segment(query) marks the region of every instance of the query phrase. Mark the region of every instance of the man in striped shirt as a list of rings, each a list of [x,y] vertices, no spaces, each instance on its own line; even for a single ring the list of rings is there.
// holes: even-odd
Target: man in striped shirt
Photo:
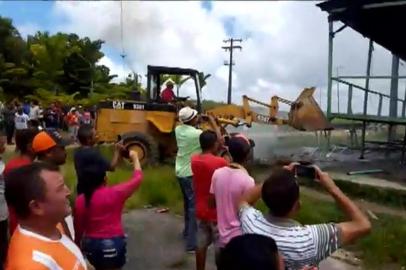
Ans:
[[[329,223],[304,226],[292,219],[297,214],[300,207],[299,189],[294,172],[295,163],[281,169],[276,169],[262,185],[256,186],[245,193],[241,200],[239,213],[243,234],[259,234],[271,237],[276,241],[278,248],[284,259],[287,269],[301,269],[307,266],[316,266],[341,246],[352,242],[368,233],[371,229],[371,225],[368,219],[361,211],[335,184],[328,174],[315,167],[317,174],[318,181],[335,200],[349,220],[339,223]],[[261,195],[269,210],[269,214],[265,215],[251,206],[259,199]]]

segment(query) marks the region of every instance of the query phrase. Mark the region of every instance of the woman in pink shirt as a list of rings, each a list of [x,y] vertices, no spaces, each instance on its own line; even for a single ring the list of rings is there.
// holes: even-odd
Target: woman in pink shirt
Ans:
[[[143,177],[137,153],[134,151],[130,151],[129,155],[133,163],[134,169],[133,175],[128,181],[112,186],[107,186],[105,171],[97,168],[97,164],[89,164],[84,172],[86,176],[83,185],[84,193],[76,197],[74,219],[76,236],[75,241],[80,245],[83,252],[89,261],[97,270],[102,269],[119,269],[123,267],[126,261],[126,248],[125,235],[122,224],[122,212],[125,202],[135,191],[139,187]]]

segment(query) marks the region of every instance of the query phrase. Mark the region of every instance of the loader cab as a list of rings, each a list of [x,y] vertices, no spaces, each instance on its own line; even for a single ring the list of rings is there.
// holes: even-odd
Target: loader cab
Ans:
[[[189,77],[191,81],[193,81],[196,96],[189,97],[184,95],[182,98],[182,93],[180,93],[180,97],[176,97],[175,105],[174,103],[173,106],[177,106],[183,102],[188,100],[189,102],[193,99],[196,103],[195,106],[197,111],[201,114],[201,88],[199,82],[199,71],[192,69],[178,68],[174,67],[154,66],[149,65],[147,68],[148,71],[147,76],[147,102],[152,103],[163,103],[160,96],[161,92],[161,87],[164,82],[163,79],[163,75],[181,75],[187,77]]]

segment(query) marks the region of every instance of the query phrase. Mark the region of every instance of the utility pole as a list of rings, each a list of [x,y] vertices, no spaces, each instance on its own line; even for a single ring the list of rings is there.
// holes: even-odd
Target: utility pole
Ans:
[[[235,43],[241,43],[242,41],[242,39],[238,39],[230,38],[232,39],[224,40],[222,41],[225,43],[230,43],[230,45],[229,46],[225,46],[221,47],[226,51],[229,50],[230,53],[229,62],[224,61],[224,65],[228,65],[229,67],[229,73],[228,86],[228,90],[227,103],[230,104],[231,104],[232,89],[232,66],[236,64],[233,61],[233,51],[234,49],[238,49],[242,50],[242,47],[239,45],[235,45]]]

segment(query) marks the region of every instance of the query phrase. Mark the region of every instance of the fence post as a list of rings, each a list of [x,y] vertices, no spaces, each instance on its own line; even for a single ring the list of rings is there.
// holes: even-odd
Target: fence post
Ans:
[[[378,116],[381,116],[382,114],[382,105],[383,97],[380,93],[379,97],[378,110]]]
[[[347,110],[347,114],[352,115],[352,102],[353,88],[351,84],[350,83],[348,90],[348,99]]]

